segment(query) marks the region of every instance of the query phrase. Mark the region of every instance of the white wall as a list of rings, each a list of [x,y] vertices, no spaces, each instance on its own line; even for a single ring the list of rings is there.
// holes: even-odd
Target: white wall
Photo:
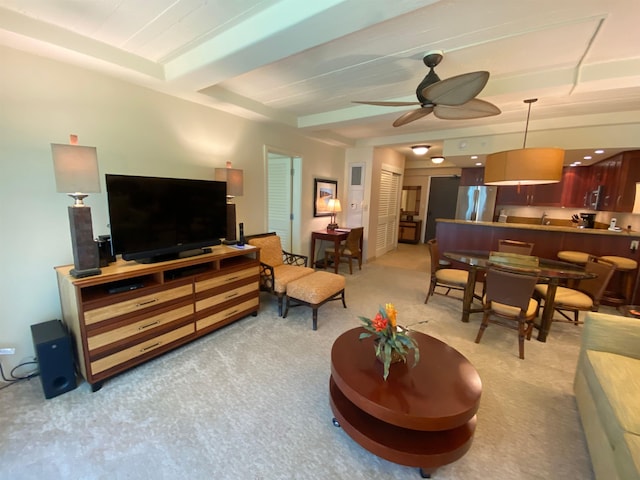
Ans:
[[[264,145],[299,154],[303,161],[301,238],[307,249],[311,230],[325,227],[326,218],[313,219],[313,177],[334,178],[344,184],[344,151],[303,137],[293,129],[250,121],[123,82],[113,78],[9,49],[0,48],[0,185],[0,265],[2,269],[0,284],[0,347],[16,347],[16,356],[0,358],[5,371],[33,355],[30,325],[61,317],[54,266],[72,263],[72,258],[67,209],[72,199],[56,191],[49,143],[67,143],[70,133],[78,134],[80,143],[97,147],[100,172],[210,179],[214,179],[214,169],[231,159],[234,168],[244,169],[244,196],[236,198],[238,221],[244,222],[246,234],[262,232],[266,229]],[[103,179],[103,193],[90,195],[86,202],[92,209],[95,236],[108,233],[107,205]]]

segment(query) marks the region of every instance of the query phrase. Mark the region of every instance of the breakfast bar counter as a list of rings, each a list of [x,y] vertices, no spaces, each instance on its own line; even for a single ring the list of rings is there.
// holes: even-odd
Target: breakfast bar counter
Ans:
[[[559,251],[577,251],[584,252],[597,256],[611,255],[632,259],[640,263],[640,249],[632,249],[632,241],[640,241],[640,232],[628,231],[613,231],[606,229],[595,229],[564,226],[472,221],[444,219],[436,219],[436,237],[440,251],[473,250],[498,250],[498,241],[503,238],[534,243],[532,255],[555,260]],[[640,298],[636,298],[638,278],[636,274],[634,283],[632,303],[640,303]],[[614,288],[621,278],[613,277],[612,282]]]

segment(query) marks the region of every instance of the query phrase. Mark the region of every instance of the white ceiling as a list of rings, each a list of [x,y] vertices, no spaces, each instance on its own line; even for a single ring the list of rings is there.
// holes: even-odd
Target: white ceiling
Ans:
[[[323,141],[342,146],[387,146],[407,154],[409,167],[430,166],[410,153],[410,144],[432,144],[432,154],[445,153],[446,165],[473,166],[470,156],[522,146],[527,112],[523,99],[539,98],[532,107],[526,146],[557,146],[568,149],[567,161],[603,145],[607,154],[640,147],[640,0],[310,0],[155,0],[149,3],[136,0],[0,0],[0,44],[98,70],[148,87],[255,120],[285,123]],[[442,120],[431,115],[400,128],[391,127],[393,120],[409,108],[356,105],[353,100],[388,100],[415,101],[415,88],[428,71],[421,61],[426,51],[443,49],[445,57],[436,70],[441,79],[476,70],[488,70],[492,76],[479,97],[500,107],[502,115],[472,120]]]

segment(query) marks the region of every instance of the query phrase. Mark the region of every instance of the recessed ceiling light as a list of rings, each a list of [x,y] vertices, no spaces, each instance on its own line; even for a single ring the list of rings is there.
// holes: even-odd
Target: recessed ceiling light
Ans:
[[[435,164],[439,164],[443,162],[444,161],[444,157],[442,156],[433,156],[435,157],[431,157],[431,161]]]
[[[592,158],[592,156],[587,155],[582,158],[585,160],[591,160]]]
[[[597,151],[596,149],[594,153],[599,154],[603,154],[604,152],[604,150],[602,149],[598,149]]]
[[[574,165],[579,165],[583,162],[577,161],[576,161],[575,160]]]
[[[476,162],[475,164],[476,166],[480,166],[483,164],[480,162]]]
[[[473,155],[472,154],[471,159],[474,160],[478,159],[478,156],[477,155]]]
[[[430,145],[416,145],[411,147],[412,150],[415,155],[420,155],[418,156],[424,155],[429,151]]]

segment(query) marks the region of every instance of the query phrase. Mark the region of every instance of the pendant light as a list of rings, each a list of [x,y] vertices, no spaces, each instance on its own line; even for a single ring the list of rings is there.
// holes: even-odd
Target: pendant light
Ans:
[[[564,160],[564,150],[557,148],[526,148],[526,143],[531,105],[538,99],[528,99],[523,102],[529,104],[523,145],[522,149],[510,150],[487,155],[485,164],[484,183],[488,185],[529,185],[557,183],[562,179],[562,172]]]

